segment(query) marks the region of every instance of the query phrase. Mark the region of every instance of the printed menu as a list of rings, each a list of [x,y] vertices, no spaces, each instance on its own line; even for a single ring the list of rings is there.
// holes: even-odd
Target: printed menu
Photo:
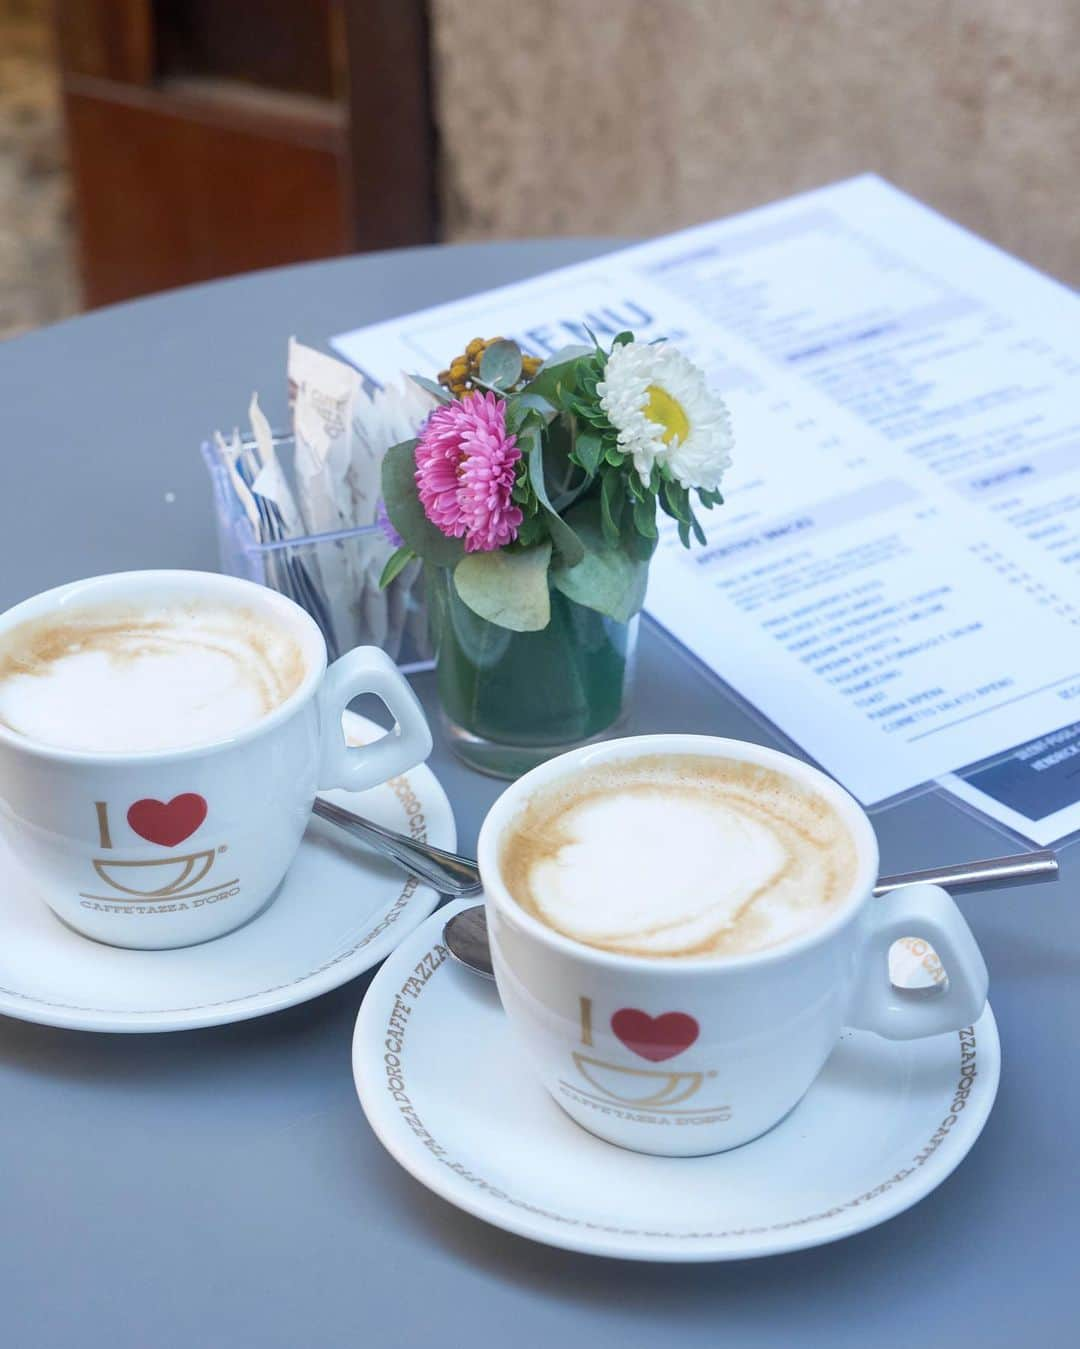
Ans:
[[[1080,310],[1074,294],[870,174],[482,294],[341,335],[331,343],[375,383],[407,370],[432,375],[474,336],[502,334],[542,357],[593,332],[602,340],[628,327],[639,338],[669,337],[701,365],[730,405],[737,444],[722,506],[703,517],[708,544],[685,551],[666,516],[650,576],[646,611],[867,805],[995,757],[1060,731],[1080,718]],[[1059,826],[1072,821],[1080,780],[1057,772],[1055,797],[1041,803]],[[986,773],[971,793],[997,801]]]

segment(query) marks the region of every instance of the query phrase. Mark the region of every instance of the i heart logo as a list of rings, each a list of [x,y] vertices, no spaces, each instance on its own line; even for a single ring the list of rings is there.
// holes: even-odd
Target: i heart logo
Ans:
[[[698,1039],[699,1025],[695,1018],[683,1012],[668,1012],[654,1018],[640,1009],[624,1008],[614,1013],[611,1019],[612,1030],[619,1040],[633,1053],[652,1062],[661,1062],[682,1053]]]
[[[190,837],[203,822],[207,814],[207,803],[201,795],[194,793],[182,793],[166,803],[149,797],[136,801],[127,811],[127,820],[133,831],[146,840],[164,847],[174,847]]]

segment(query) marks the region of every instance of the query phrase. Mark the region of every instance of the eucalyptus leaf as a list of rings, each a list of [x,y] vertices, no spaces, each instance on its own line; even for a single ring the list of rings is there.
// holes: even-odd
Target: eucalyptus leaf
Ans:
[[[496,389],[507,390],[513,387],[520,378],[522,371],[522,357],[520,349],[515,342],[506,339],[498,339],[485,349],[481,358],[479,370],[480,380]]]
[[[467,554],[454,568],[454,583],[461,600],[475,613],[489,622],[516,632],[538,631],[546,627],[550,619],[550,599],[548,572],[552,551],[550,542],[546,541],[524,550],[500,550]]]
[[[635,559],[619,546],[611,547],[606,540],[599,503],[594,500],[577,505],[567,516],[586,549],[582,561],[571,568],[560,564],[551,569],[552,584],[572,601],[609,616],[619,622],[626,622],[640,610],[644,601],[648,575],[648,560]]]
[[[545,480],[542,438],[536,428],[529,428],[526,435],[529,477],[539,502],[547,514],[547,522],[553,545],[567,565],[574,565],[583,557],[584,551],[572,528],[558,515],[550,501]]]
[[[415,439],[398,444],[387,451],[382,464],[382,493],[388,516],[397,532],[416,555],[435,565],[452,567],[465,555],[462,540],[446,537],[427,517],[419,499],[415,478],[415,451],[417,443]]]
[[[419,374],[413,373],[408,376],[416,385],[430,394],[443,404],[447,404],[453,401],[453,397],[447,389],[437,383]]]

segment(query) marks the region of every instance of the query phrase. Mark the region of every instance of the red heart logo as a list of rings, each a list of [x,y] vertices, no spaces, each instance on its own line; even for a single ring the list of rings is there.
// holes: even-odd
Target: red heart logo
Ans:
[[[699,1034],[699,1023],[690,1015],[680,1012],[669,1012],[654,1018],[639,1009],[623,1008],[614,1013],[611,1019],[612,1030],[619,1040],[632,1052],[650,1061],[660,1062],[680,1054],[695,1042]]]
[[[194,793],[182,793],[166,803],[149,797],[133,803],[127,813],[127,820],[134,832],[148,841],[166,847],[174,847],[188,838],[199,828],[207,814],[207,803],[201,795]]]

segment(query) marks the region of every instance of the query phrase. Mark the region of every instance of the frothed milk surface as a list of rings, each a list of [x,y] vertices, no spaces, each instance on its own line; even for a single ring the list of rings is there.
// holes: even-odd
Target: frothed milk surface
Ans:
[[[603,765],[536,793],[509,828],[499,857],[503,878],[515,900],[547,926],[583,943],[620,953],[667,958],[740,955],[784,944],[824,923],[848,897],[857,870],[854,841],[833,807],[809,788],[771,768],[712,756],[656,755]]]
[[[25,622],[0,637],[0,721],[28,739],[59,748],[103,752],[161,751],[214,743],[252,726],[286,699],[302,681],[305,666],[299,644],[288,630],[248,610],[210,603],[194,602],[157,606],[115,605],[90,607]]]

